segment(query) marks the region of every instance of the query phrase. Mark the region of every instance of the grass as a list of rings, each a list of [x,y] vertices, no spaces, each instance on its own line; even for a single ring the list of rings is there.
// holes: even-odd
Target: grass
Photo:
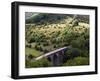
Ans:
[[[34,56],[35,57],[37,57],[41,55],[42,53],[43,55],[43,52],[35,50],[35,49],[30,48],[26,47],[25,50],[25,54],[28,55],[30,54]]]

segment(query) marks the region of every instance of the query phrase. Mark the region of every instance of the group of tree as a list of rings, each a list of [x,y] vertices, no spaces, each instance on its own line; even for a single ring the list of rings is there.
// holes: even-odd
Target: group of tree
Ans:
[[[40,31],[35,31],[35,28],[30,29],[27,28],[27,30],[25,34],[26,34],[26,41],[27,41],[29,45],[26,45],[26,47],[32,48],[38,51],[40,51],[44,53],[46,53],[56,49],[59,48],[67,46],[70,46],[70,50],[69,48],[65,53],[64,58],[63,65],[69,66],[76,65],[85,65],[89,64],[89,29],[87,29],[83,32],[79,33],[80,32],[74,32],[73,30],[75,26],[79,26],[79,22],[89,23],[89,17],[87,20],[84,15],[83,17],[78,15],[76,19],[72,19],[74,20],[68,24],[71,24],[71,26],[67,25],[63,29],[56,31],[52,31],[54,32],[48,31],[50,30],[44,32]],[[30,19],[26,20],[26,23],[35,23],[37,24],[38,22],[44,24],[44,28],[43,29],[45,30],[45,25],[47,30],[50,27],[46,27],[48,26],[46,23],[47,22],[52,22],[52,23],[57,20],[60,21],[62,21],[66,15],[57,15],[55,16],[57,17],[53,17],[56,15],[43,14],[42,14],[35,16]],[[42,59],[36,62],[32,62],[28,60],[26,60],[26,65],[29,67],[43,67],[52,66],[51,62],[46,58],[44,59]],[[34,47],[31,46],[32,43],[35,43]],[[42,29],[40,28],[42,27],[38,28],[38,30]],[[47,49],[49,48],[47,47],[53,47],[51,48]],[[69,16],[72,17],[73,17],[73,15]],[[86,22],[84,21],[85,19],[86,21]],[[38,25],[41,26],[41,25],[42,24]],[[45,23],[43,23],[44,21]],[[56,29],[55,27],[54,29]],[[31,30],[33,29],[33,31]],[[47,33],[49,32],[49,34]],[[81,17],[83,18],[80,18]]]

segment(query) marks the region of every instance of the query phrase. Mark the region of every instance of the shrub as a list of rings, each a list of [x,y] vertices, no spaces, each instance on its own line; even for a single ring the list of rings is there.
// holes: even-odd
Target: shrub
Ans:
[[[48,53],[49,51],[46,49],[43,50],[44,53]]]
[[[34,38],[30,38],[29,43],[35,42],[35,39]]]
[[[44,42],[43,45],[44,46],[48,46],[50,44],[48,42]]]
[[[57,45],[52,46],[55,48],[57,48]]]
[[[26,48],[27,47],[31,48],[33,46],[30,44],[26,44]]]
[[[76,38],[76,33],[71,32],[69,33],[63,33],[62,38],[63,36],[62,40],[63,38],[63,42],[66,42],[70,44],[72,40],[75,40]]]
[[[37,50],[42,51],[43,51],[43,49],[41,45],[37,45],[37,43],[34,48]]]
[[[51,65],[51,63],[46,59],[48,58],[42,58],[42,59],[35,61],[31,62],[33,61],[26,60],[26,66],[27,68],[40,67],[47,67]]]
[[[70,48],[70,49],[65,52],[67,53],[65,53],[67,58],[69,59],[73,59],[75,57],[80,56],[81,51],[79,50],[81,49],[75,48]]]
[[[62,65],[66,66],[72,66],[85,65],[89,65],[89,59],[85,57],[76,57],[73,59],[71,59],[67,61],[67,62]]]
[[[82,49],[83,48],[84,50],[85,46],[85,43],[86,41],[82,35],[80,38],[79,36],[76,40],[72,40],[71,43],[71,45],[75,48],[81,48]]]
[[[33,55],[29,54],[28,57],[29,59],[33,59],[35,57]]]
[[[78,20],[76,19],[72,22],[72,26],[78,26]]]

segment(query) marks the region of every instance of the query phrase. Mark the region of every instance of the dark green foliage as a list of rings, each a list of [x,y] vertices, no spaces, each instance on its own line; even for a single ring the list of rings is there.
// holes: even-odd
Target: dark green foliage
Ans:
[[[44,53],[48,53],[49,51],[46,49],[43,50]]]
[[[38,45],[34,45],[36,46],[34,47],[36,50],[43,51],[43,50],[42,46]]]
[[[71,41],[71,45],[74,47],[79,48],[84,48],[85,46],[85,41],[83,37],[79,37],[78,39],[74,40]]]
[[[42,59],[41,59],[37,61],[32,61],[26,60],[26,64],[27,68],[36,67],[47,67],[51,65],[51,63],[46,59],[48,58],[44,58]]]
[[[76,57],[76,58],[68,60],[66,61],[68,62],[64,63],[64,66],[72,66],[85,65],[89,65],[89,59],[85,57]]]
[[[27,47],[31,48],[32,47],[31,44],[26,44],[26,48]]]
[[[35,39],[34,38],[30,38],[29,43],[35,42]]]
[[[39,32],[34,32],[31,34],[29,34],[27,42],[28,41],[30,42],[28,43],[37,42],[45,42],[46,41],[46,37],[43,33]]]
[[[74,40],[75,40],[80,36],[79,33],[75,33],[71,32],[69,33],[65,34],[67,33],[63,34],[62,39],[62,40],[68,44],[72,45],[70,43]]]
[[[76,48],[71,48],[65,53],[67,58],[69,59],[73,59],[75,57],[80,56],[81,52],[80,49]]]
[[[52,46],[55,48],[57,48],[57,45]]]
[[[28,57],[29,59],[33,59],[35,57],[33,55],[29,54]]]
[[[44,42],[43,45],[44,46],[48,46],[50,44],[48,42]]]
[[[74,26],[78,26],[78,20],[76,18],[72,23],[73,28]]]

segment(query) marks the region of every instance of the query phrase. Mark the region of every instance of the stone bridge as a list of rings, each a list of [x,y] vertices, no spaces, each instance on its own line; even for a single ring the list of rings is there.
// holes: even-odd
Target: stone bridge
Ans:
[[[52,62],[53,66],[58,66],[62,65],[64,56],[64,52],[68,50],[66,49],[69,47],[64,47],[60,48],[45,54],[38,57],[33,60],[36,61],[43,58],[44,57],[48,57],[48,59]]]

